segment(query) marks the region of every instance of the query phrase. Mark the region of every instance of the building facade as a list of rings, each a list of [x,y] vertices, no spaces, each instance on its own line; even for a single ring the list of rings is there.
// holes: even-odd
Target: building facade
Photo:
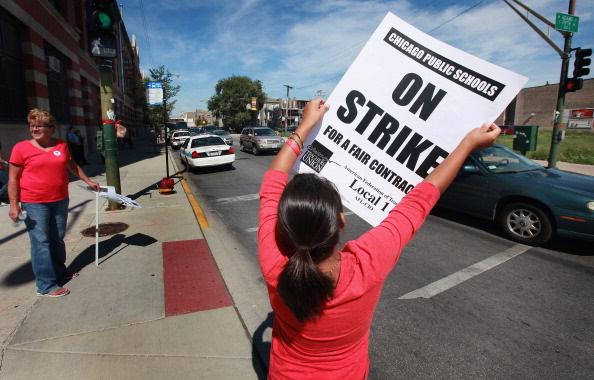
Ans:
[[[47,109],[57,118],[59,125],[57,136],[64,138],[69,125],[80,130],[85,139],[87,149],[94,150],[95,132],[101,121],[99,60],[90,56],[87,46],[87,7],[91,0],[68,1],[50,0],[3,0],[0,4],[0,124],[0,138],[5,156],[9,156],[12,146],[17,142],[30,137],[26,121],[27,112],[33,108]],[[138,50],[133,40],[129,39],[123,23],[118,23],[115,30],[118,37],[118,58],[113,60],[113,87],[116,115],[135,135],[143,126],[143,108],[144,102],[139,65]]]
[[[522,89],[514,101],[508,106],[506,110],[495,122],[501,125],[537,125],[541,128],[552,128],[556,108],[558,88],[558,83],[556,84],[547,84],[543,86],[537,86]],[[565,112],[564,119],[569,121],[568,126],[570,130],[579,124],[579,129],[588,129],[594,132],[594,127],[591,112],[581,112],[581,110],[589,110],[594,109],[594,79],[584,79],[583,89],[565,95]],[[573,119],[581,119],[581,123],[576,123]],[[591,127],[585,128],[586,124]],[[577,114],[581,116],[576,118]]]

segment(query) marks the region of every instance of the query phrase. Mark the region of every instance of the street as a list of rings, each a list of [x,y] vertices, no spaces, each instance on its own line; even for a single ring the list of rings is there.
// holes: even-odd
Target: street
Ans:
[[[557,240],[539,249],[515,243],[504,238],[495,227],[486,222],[436,209],[415,238],[402,253],[399,263],[386,282],[373,322],[370,343],[371,375],[372,379],[419,378],[591,378],[594,368],[591,358],[594,351],[594,304],[591,299],[594,288],[594,258],[590,243],[574,240]],[[259,184],[263,173],[273,158],[273,154],[257,156],[239,151],[236,138],[236,160],[232,169],[208,169],[193,173],[186,171],[183,176],[193,184],[204,209],[220,218],[228,231],[242,246],[236,253],[257,264],[257,246],[256,239]],[[341,240],[345,242],[357,237],[370,227],[352,213],[347,212],[347,224]],[[179,168],[183,168],[176,150],[173,155]]]

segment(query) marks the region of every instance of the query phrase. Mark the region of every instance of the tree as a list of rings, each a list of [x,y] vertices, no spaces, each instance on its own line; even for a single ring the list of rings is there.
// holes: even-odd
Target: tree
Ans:
[[[166,120],[163,120],[164,114],[163,109],[163,105],[159,106],[147,106],[146,119],[153,128],[160,128],[164,122],[168,120],[176,102],[174,98],[180,90],[180,86],[172,84],[174,75],[162,65],[154,69],[149,69],[150,76],[144,79],[145,82],[162,82],[163,90],[163,99],[166,106]]]
[[[257,99],[257,110],[262,110],[266,96],[262,87],[262,83],[258,80],[253,80],[248,77],[242,76],[232,76],[227,78],[219,80],[215,87],[215,94],[208,100],[208,109],[212,112],[215,117],[222,119],[224,125],[230,129],[237,131],[251,122],[255,123],[256,112],[246,108],[247,104],[251,103],[252,96]]]

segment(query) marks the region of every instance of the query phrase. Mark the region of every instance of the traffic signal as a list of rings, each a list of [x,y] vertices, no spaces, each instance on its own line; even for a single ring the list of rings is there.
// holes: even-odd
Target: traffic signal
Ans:
[[[116,0],[92,0],[87,15],[87,22],[89,50],[92,56],[103,58],[115,58],[117,55],[117,42],[115,32],[115,23],[119,21]]]
[[[578,90],[581,90],[583,86],[583,79],[575,78],[569,78],[563,83],[562,90],[565,93],[574,92]]]
[[[590,70],[587,66],[591,65],[591,59],[589,58],[592,54],[592,49],[585,49],[577,48],[575,51],[575,58],[574,65],[573,78],[578,78],[589,74]]]

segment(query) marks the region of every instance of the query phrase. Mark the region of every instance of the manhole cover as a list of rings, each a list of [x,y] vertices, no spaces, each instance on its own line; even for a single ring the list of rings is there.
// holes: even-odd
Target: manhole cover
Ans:
[[[117,222],[112,223],[100,223],[98,227],[99,227],[99,236],[106,236],[113,235],[126,230],[130,226],[125,223]],[[81,231],[81,235],[88,237],[95,237],[95,226],[92,226]]]

